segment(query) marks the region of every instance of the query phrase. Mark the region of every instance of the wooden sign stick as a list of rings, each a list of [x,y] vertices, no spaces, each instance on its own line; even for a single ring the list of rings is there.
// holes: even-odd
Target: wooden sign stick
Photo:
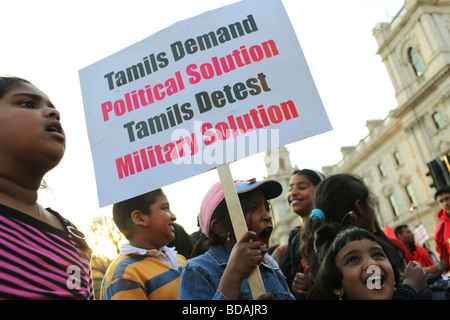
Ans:
[[[239,239],[248,231],[243,213],[233,180],[230,169],[228,164],[223,164],[217,168],[225,199],[230,216],[236,239]],[[265,290],[258,265],[255,270],[249,275],[248,279],[253,298],[256,299],[266,292]]]

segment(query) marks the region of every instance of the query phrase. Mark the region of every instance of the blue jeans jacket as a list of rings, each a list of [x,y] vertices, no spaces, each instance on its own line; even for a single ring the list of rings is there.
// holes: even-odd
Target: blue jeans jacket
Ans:
[[[216,246],[211,248],[208,252],[199,256],[189,260],[183,269],[180,286],[180,300],[226,300],[227,298],[218,291],[219,284],[230,255],[230,251],[224,247],[220,246]],[[263,262],[260,265],[260,271],[266,292],[272,293],[277,300],[291,300],[295,299],[289,290],[285,277],[278,268],[273,268]],[[253,299],[247,278],[243,280],[240,292],[240,300],[246,300]]]

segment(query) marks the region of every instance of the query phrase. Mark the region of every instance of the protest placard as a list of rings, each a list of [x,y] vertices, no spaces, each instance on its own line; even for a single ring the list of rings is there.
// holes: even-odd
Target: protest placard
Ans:
[[[193,176],[217,167],[236,236],[239,240],[247,230],[228,163],[245,157],[331,130],[332,129],[292,26],[280,0],[246,0],[182,21],[79,71],[88,132],[95,172],[100,207],[115,203]],[[265,292],[258,268],[249,276],[249,284],[255,299]]]
[[[331,130],[330,124],[289,18],[280,0],[245,0],[177,23],[155,34],[79,71],[87,127],[95,171],[99,202],[102,207],[199,174],[227,163]]]

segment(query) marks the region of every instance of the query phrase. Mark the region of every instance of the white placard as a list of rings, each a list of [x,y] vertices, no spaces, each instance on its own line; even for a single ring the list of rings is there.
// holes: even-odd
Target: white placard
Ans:
[[[331,130],[331,126],[292,26],[280,0],[245,0],[177,23],[141,41],[79,71],[86,121],[93,159],[100,207],[105,206],[199,174],[223,164]]]

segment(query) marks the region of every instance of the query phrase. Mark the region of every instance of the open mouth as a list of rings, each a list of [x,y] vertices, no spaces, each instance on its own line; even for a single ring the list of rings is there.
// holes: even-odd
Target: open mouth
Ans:
[[[274,227],[270,226],[266,228],[259,234],[258,241],[260,244],[260,248],[263,252],[267,252],[269,249],[269,242],[270,238],[273,228]]]
[[[53,122],[51,125],[46,128],[46,131],[51,132],[56,132],[62,134],[62,127],[60,123],[58,122]]]
[[[46,127],[46,131],[50,133],[54,133],[59,139],[64,140],[65,138],[64,132],[61,125],[59,121],[52,121],[52,123]]]

